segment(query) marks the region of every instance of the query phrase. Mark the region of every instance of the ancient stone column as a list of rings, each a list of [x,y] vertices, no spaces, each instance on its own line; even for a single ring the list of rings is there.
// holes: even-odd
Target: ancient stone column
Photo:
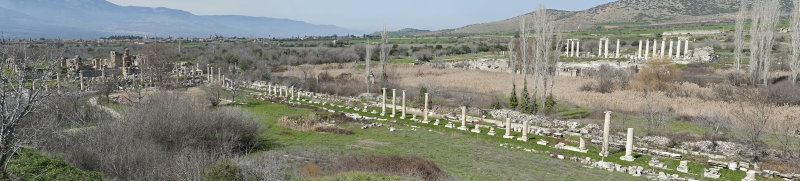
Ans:
[[[669,45],[668,56],[666,57],[672,57],[673,53],[672,55],[673,51],[673,40],[670,40]]]
[[[575,41],[571,39],[567,40],[569,41],[568,50],[567,49],[568,53],[567,51],[568,56],[572,57],[573,55],[574,57],[575,50],[574,52],[575,44],[574,46],[575,42]]]
[[[682,44],[680,39],[678,39],[677,44],[677,49],[676,47],[677,51],[675,57],[677,59],[679,59],[681,56],[681,44]]]
[[[608,58],[609,56],[608,48],[609,46],[609,40],[607,37],[605,40],[604,50],[605,48],[605,58]]]
[[[518,140],[527,142],[529,138],[528,137],[527,135],[529,131],[528,125],[528,121],[523,121],[523,129],[522,136],[516,139]]]
[[[222,77],[221,72],[221,68],[218,68],[217,71],[217,75],[216,79],[221,79]],[[220,80],[215,81],[220,83],[220,85],[222,85]]]
[[[506,118],[506,122],[505,127],[506,131],[504,136],[503,137],[503,138],[512,139],[513,139],[513,136],[511,136],[511,120],[510,118]]]
[[[620,58],[620,41],[621,40],[617,39],[616,44],[615,54],[615,58]]]
[[[406,90],[403,90],[402,93],[402,104],[401,117],[399,118],[404,119],[406,118]]]
[[[80,88],[81,90],[85,90],[84,79],[84,78],[82,70],[79,74],[80,82]]]
[[[656,57],[657,55],[657,51],[658,43],[657,39],[654,39],[653,42],[653,44],[652,57]]]
[[[666,38],[662,38],[661,47],[659,54],[660,54],[660,58],[663,58],[664,56],[666,45]]]
[[[576,57],[580,57],[580,39],[576,39],[577,43],[576,41],[576,49],[575,53],[576,51],[575,55]]]
[[[392,103],[393,103],[391,116],[389,116],[394,118],[396,115],[397,104],[396,97],[396,89],[392,89]]]
[[[461,117],[461,127],[457,128],[460,130],[466,130],[464,131],[468,130],[467,126],[466,125],[466,106],[462,106],[461,108],[462,112]]]
[[[598,58],[601,57],[602,57],[603,53],[603,49],[602,51],[603,45],[603,39],[601,38],[598,44]]]
[[[213,72],[213,68],[209,67],[206,69],[210,70],[208,72],[207,79],[207,83],[211,83],[212,81]]]
[[[579,150],[586,150],[585,143],[584,139],[581,137],[579,137]]]
[[[382,110],[380,115],[383,116],[387,115],[386,114],[386,101],[387,95],[386,97],[387,91],[386,93],[386,88],[382,88]]]
[[[646,46],[644,54],[644,58],[647,59],[649,59],[650,42],[649,38],[646,42]]]
[[[633,128],[628,128],[627,135],[626,143],[626,147],[625,156],[623,156],[619,159],[627,161],[632,161],[635,159],[632,155],[633,147]]]
[[[60,89],[60,74],[56,74],[57,79],[56,84],[57,82],[57,89]]]
[[[685,57],[689,57],[689,51],[688,53],[689,47],[689,38],[686,38],[685,43],[686,43],[684,48],[685,48],[684,54],[685,52]]]
[[[601,156],[608,156],[609,149],[608,151],[610,129],[611,115],[612,112],[610,111],[606,111],[605,113],[605,117],[603,133],[603,141],[602,150],[600,153]]]
[[[429,94],[427,93],[425,93],[425,98],[424,109],[423,113],[424,115],[424,119],[422,119],[426,122],[428,122],[429,107],[428,102],[429,104]]]
[[[289,95],[288,96],[290,100],[293,100],[294,98],[294,88],[292,85],[289,89],[289,93],[288,91]]]
[[[640,59],[642,55],[642,42],[643,44],[642,40],[639,40],[637,55],[637,59]]]

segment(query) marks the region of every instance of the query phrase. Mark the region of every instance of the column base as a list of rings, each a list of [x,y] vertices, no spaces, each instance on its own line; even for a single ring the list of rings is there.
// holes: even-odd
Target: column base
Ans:
[[[497,134],[495,132],[491,132],[491,131],[486,134],[488,135],[490,135],[493,136]]]
[[[503,138],[509,139],[513,139],[514,137],[515,136],[508,135],[504,135]]]
[[[457,128],[460,130],[467,131],[469,130],[467,127],[463,126]]]
[[[620,160],[629,161],[631,162],[635,160],[636,159],[632,156],[624,156],[620,157]]]
[[[521,137],[517,138],[517,140],[527,142],[529,140],[528,137],[522,136],[524,137]]]
[[[472,130],[471,131],[471,132],[478,133],[482,132],[481,131],[480,129],[474,129]]]

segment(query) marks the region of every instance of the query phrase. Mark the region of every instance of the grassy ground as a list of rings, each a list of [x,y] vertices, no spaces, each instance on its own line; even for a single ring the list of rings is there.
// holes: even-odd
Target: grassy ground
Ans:
[[[407,178],[377,173],[357,172],[349,172],[345,173],[339,174],[333,176],[329,176],[316,178],[304,179],[295,179],[298,181],[343,181],[348,180],[371,181],[422,181],[419,179]]]
[[[278,133],[271,136],[279,145],[277,149],[292,149],[313,150],[327,156],[335,157],[339,156],[385,154],[414,155],[437,163],[441,169],[461,180],[588,180],[598,178],[613,180],[639,180],[643,178],[631,177],[625,174],[609,172],[597,169],[584,168],[579,164],[550,158],[544,155],[531,153],[499,147],[505,141],[485,138],[485,133],[480,136],[451,132],[442,128],[420,129],[416,131],[409,131],[411,127],[398,124],[394,126],[402,131],[389,132],[387,127],[363,130],[358,128],[362,125],[346,125],[342,127],[355,131],[355,135],[337,135],[309,132],[299,132],[275,126],[277,119],[281,116],[301,115],[312,111],[305,109],[291,108],[282,104],[268,103],[250,104],[244,107],[266,124],[270,133]]]
[[[8,172],[21,180],[102,180],[102,175],[96,172],[84,171],[73,167],[64,161],[53,159],[30,150],[23,149],[8,162]]]
[[[270,132],[289,132],[290,134],[277,135],[277,140],[284,148],[317,150],[331,156],[379,154],[415,155],[435,162],[444,170],[457,178],[465,180],[517,180],[521,179],[548,180],[586,180],[594,178],[605,178],[613,180],[641,179],[622,174],[584,168],[580,164],[554,159],[542,154],[524,152],[518,149],[501,148],[497,145],[507,143],[524,148],[529,148],[540,151],[548,151],[581,158],[589,157],[600,160],[599,151],[595,146],[588,146],[589,153],[581,153],[555,149],[551,146],[563,141],[555,138],[527,135],[532,141],[524,142],[486,135],[489,129],[483,128],[482,134],[478,134],[405,120],[398,120],[397,123],[384,123],[393,125],[401,131],[389,132],[386,127],[366,130],[357,129],[361,125],[348,125],[343,127],[355,131],[356,135],[333,135],[316,133],[296,132],[281,127],[270,126]],[[705,164],[689,162],[690,174],[684,174],[673,170],[652,168],[646,164],[653,156],[634,154],[637,159],[633,162],[626,162],[618,159],[625,153],[612,148],[612,154],[604,159],[624,166],[637,165],[649,169],[670,174],[678,174],[684,177],[700,179],[703,169],[711,167]],[[739,180],[745,176],[745,172],[723,169],[721,180]],[[661,161],[665,162],[668,168],[676,168],[680,161],[668,158],[657,158]],[[548,147],[535,144],[537,139],[549,140]],[[353,111],[330,106],[310,105],[349,112]],[[262,105],[257,105],[247,108],[257,113]],[[412,128],[408,125],[418,126],[417,131],[407,131]],[[275,120],[265,119],[266,124],[274,124]],[[581,174],[564,175],[554,174],[566,172]],[[505,130],[495,130],[498,135],[503,135]],[[359,113],[366,116],[379,117],[379,115]],[[518,137],[522,133],[511,133]],[[447,124],[444,120],[441,125]]]

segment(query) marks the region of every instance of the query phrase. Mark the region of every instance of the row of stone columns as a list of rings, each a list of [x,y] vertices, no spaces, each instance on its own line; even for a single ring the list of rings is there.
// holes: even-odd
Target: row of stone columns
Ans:
[[[652,52],[652,56],[650,56],[650,41],[649,39],[645,41],[644,56],[642,57],[642,40],[639,41],[639,50],[637,54],[637,58],[642,59],[649,59],[655,57],[664,58],[666,53],[666,57],[677,59],[684,57],[689,57],[688,51],[689,43],[689,37],[679,37],[676,45],[675,40],[669,39],[669,47],[667,50],[666,41],[667,38],[662,38],[660,51],[657,50],[658,45],[658,41],[656,39],[652,40],[653,44]],[[677,50],[675,54],[673,54],[673,47],[677,47]],[[681,47],[683,49],[683,53],[682,51]]]
[[[580,39],[567,39],[567,46],[568,44],[567,51],[567,56],[570,57],[579,57],[580,55]]]

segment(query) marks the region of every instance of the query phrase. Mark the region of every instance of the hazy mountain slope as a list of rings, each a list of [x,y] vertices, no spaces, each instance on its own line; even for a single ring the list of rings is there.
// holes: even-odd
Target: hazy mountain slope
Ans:
[[[328,25],[315,25],[299,21],[259,17],[237,16],[199,16],[184,11],[165,8],[131,7],[122,7],[104,0],[0,0],[0,8],[4,9],[0,14],[0,31],[17,36],[50,37],[57,35],[68,38],[93,38],[111,35],[186,36],[203,37],[213,34],[228,36],[256,36],[260,37],[273,36],[281,37],[315,35],[350,34],[359,32]]]
[[[573,12],[568,11],[548,10],[552,17],[557,20],[557,24],[561,24],[565,30],[574,30],[581,26],[581,28],[589,28],[593,25],[613,23],[642,23],[654,25],[665,24],[677,24],[711,22],[732,21],[735,17],[735,13],[738,11],[741,1],[737,0],[621,0],[597,6],[586,10]],[[530,21],[533,17],[533,12],[523,15],[500,21],[471,25],[451,30],[438,31],[437,33],[501,33],[514,32],[518,31],[519,22],[523,16]],[[781,0],[782,10],[787,11],[792,7],[791,0]]]

